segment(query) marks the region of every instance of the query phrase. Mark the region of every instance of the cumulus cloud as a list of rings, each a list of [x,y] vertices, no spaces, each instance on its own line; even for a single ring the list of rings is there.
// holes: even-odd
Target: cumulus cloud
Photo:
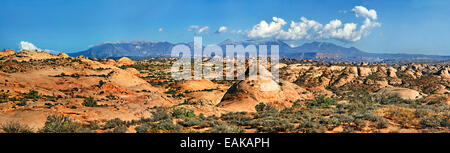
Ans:
[[[222,33],[226,32],[228,28],[225,26],[221,26],[221,28],[220,26],[216,32],[217,33]]]
[[[373,20],[377,20],[377,14],[375,10],[374,9],[368,10],[366,7],[362,6],[356,6],[351,10],[356,13],[354,14],[358,17],[371,18]]]
[[[208,30],[209,30],[209,26],[203,26],[203,27],[196,25],[192,25],[188,27],[188,31],[195,31],[196,34],[199,34],[204,32]]]
[[[20,51],[24,50],[29,51],[41,51],[43,50],[37,47],[33,44],[29,42],[25,41],[21,41],[19,45],[19,47]]]
[[[163,28],[159,28],[158,31],[158,32],[162,32],[163,30]]]
[[[262,38],[266,38],[274,36],[278,34],[282,29],[282,28],[286,23],[283,19],[275,17],[272,18],[273,21],[269,24],[265,21],[263,20],[258,24],[254,26],[253,27],[248,33],[248,37],[253,38],[258,38],[256,37]]]
[[[41,49],[37,47],[33,44],[29,42],[25,41],[21,41],[19,44],[19,50],[22,51],[45,51],[52,54],[57,54],[61,52],[59,51],[52,50],[46,49]]]
[[[358,24],[354,23],[342,23],[342,21],[335,19],[324,25],[316,21],[301,17],[299,22],[291,21],[287,30],[282,29],[286,23],[283,19],[277,17],[273,17],[273,21],[269,24],[263,20],[258,24],[254,26],[250,31],[246,33],[247,37],[252,38],[266,38],[273,37],[278,39],[287,40],[304,40],[327,39],[336,39],[342,41],[348,41],[353,42],[361,40],[364,37],[368,35],[373,28],[381,26],[381,23],[377,22],[377,15],[376,11],[372,9],[370,10],[362,6],[355,6],[351,11],[355,13],[356,17],[361,17],[365,18],[365,19],[362,25],[358,27]]]

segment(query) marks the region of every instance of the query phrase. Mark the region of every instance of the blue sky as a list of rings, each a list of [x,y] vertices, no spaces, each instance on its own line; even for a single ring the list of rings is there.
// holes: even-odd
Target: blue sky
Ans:
[[[228,38],[238,40],[283,38],[291,45],[300,45],[306,42],[317,41],[326,41],[349,47],[354,46],[368,52],[401,53],[412,53],[450,55],[450,0],[376,0],[371,1],[363,0],[277,0],[219,0],[215,1],[207,0],[161,0],[157,1],[141,0],[77,0],[72,1],[50,0],[1,0],[0,5],[2,9],[0,16],[0,48],[10,48],[17,49],[20,41],[28,41],[41,48],[70,52],[82,51],[93,45],[108,41],[126,41],[139,40],[179,42],[188,42],[193,41],[193,35],[202,35],[205,43],[217,43]],[[367,30],[360,39],[353,39],[355,35],[350,38],[343,36],[323,36],[311,38],[304,37],[284,37],[279,33],[264,37],[258,35],[248,36],[250,31],[263,20],[270,24],[274,17],[280,18],[287,22],[281,27],[284,32],[288,32],[291,22],[300,23],[302,17],[319,23],[323,26],[336,19],[344,24],[353,22],[357,25],[356,30],[360,29],[366,18],[379,25]],[[362,6],[367,9],[376,11],[377,18],[359,15],[353,10],[357,6]],[[224,33],[216,33],[217,29],[222,26],[228,27]],[[199,29],[205,27],[210,28],[199,33]],[[194,25],[198,25],[197,29],[187,30]],[[299,33],[289,33],[298,36],[302,35]],[[311,37],[316,33],[311,32]]]

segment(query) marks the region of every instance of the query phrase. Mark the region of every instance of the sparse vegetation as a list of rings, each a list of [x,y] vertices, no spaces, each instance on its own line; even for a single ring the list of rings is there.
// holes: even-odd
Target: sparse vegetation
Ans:
[[[81,124],[68,117],[64,116],[55,115],[51,115],[47,117],[47,121],[45,122],[45,126],[40,131],[44,133],[78,133],[81,128]]]
[[[1,127],[2,130],[7,133],[33,133],[33,129],[27,126],[28,125],[23,125],[18,122],[10,122],[3,124]]]

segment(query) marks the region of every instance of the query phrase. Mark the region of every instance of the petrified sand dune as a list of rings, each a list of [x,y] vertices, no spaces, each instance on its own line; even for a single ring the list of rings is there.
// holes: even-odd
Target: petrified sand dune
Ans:
[[[413,100],[417,99],[422,98],[422,94],[419,92],[412,89],[395,87],[385,87],[387,88],[380,89],[376,94],[376,95],[381,96],[398,96],[403,99],[409,100]]]
[[[271,73],[264,68],[261,73],[261,77],[259,77],[255,80],[251,80],[250,77],[246,77],[246,79],[238,82],[231,86],[226,93],[222,99],[218,106],[219,107],[232,111],[243,111],[254,112],[257,104],[261,102],[265,103],[269,103],[275,106],[280,108],[289,107],[297,100],[312,98],[312,94],[304,89],[296,85],[286,81],[280,81],[280,83],[275,82]],[[246,74],[249,74],[249,70],[247,70]]]
[[[134,63],[134,61],[133,61],[127,57],[123,57],[118,60],[117,61],[118,64],[127,65],[133,65]]]
[[[178,83],[172,86],[173,87],[178,89],[182,91],[196,91],[210,89],[214,89],[218,87],[218,85],[217,85],[211,81],[206,79],[201,79],[203,80],[185,80]]]

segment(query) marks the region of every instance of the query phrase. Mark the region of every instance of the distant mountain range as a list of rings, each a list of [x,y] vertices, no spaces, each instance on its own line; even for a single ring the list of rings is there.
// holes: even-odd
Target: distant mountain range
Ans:
[[[318,42],[306,43],[297,47],[292,47],[280,40],[274,40],[260,41],[254,40],[236,41],[228,39],[218,44],[225,51],[225,45],[241,45],[245,46],[250,45],[267,45],[270,53],[270,45],[279,45],[279,51],[280,57],[284,57],[300,59],[308,59],[325,61],[330,62],[337,62],[341,61],[354,62],[383,62],[394,63],[400,61],[408,61],[413,62],[417,61],[426,62],[436,62],[449,60],[450,56],[427,55],[415,54],[394,54],[372,53],[365,52],[353,47],[349,48],[326,42]],[[106,58],[116,58],[125,56],[133,58],[162,57],[170,57],[172,47],[179,44],[183,44],[189,46],[193,51],[193,42],[187,43],[181,43],[175,44],[167,42],[134,41],[133,41],[129,42],[107,42],[91,47],[87,50],[74,53],[69,53],[70,56],[77,56],[82,55],[87,57]]]

